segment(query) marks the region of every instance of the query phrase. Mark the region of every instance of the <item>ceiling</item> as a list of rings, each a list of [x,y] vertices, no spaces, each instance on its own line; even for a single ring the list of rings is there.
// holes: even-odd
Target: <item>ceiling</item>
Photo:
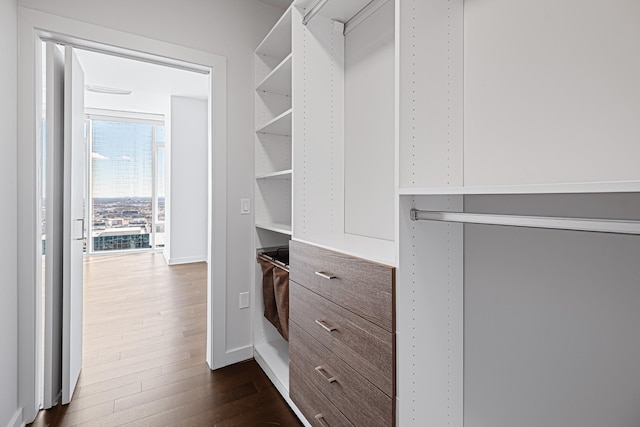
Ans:
[[[284,9],[288,8],[289,6],[292,2],[292,0],[257,0],[263,3],[278,7]]]
[[[97,93],[85,91],[85,108],[138,112],[143,113],[164,114],[168,112],[170,95],[206,99],[209,93],[209,79],[207,75],[141,61],[79,49],[75,49],[76,53],[85,73],[85,84],[132,91],[132,95],[120,95]],[[288,8],[293,0],[256,0],[282,9]]]
[[[76,53],[85,73],[85,84],[89,85],[128,90],[132,91],[132,95],[120,95],[97,93],[85,91],[85,108],[91,108],[161,114],[167,114],[171,95],[204,99],[208,99],[209,87],[209,79],[208,75],[121,57],[108,55],[79,49],[75,49]]]

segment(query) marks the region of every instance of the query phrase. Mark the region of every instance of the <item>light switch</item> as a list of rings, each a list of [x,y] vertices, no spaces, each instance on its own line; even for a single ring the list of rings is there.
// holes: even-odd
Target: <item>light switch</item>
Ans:
[[[251,208],[250,199],[241,199],[241,215],[246,215],[250,214],[251,210]]]

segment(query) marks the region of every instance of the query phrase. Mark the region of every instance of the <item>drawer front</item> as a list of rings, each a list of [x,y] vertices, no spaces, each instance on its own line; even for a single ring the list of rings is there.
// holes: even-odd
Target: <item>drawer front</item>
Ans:
[[[369,320],[390,332],[395,331],[394,316],[394,303],[395,269],[368,261],[294,241],[290,241],[290,279],[297,282],[332,301]]]
[[[290,328],[290,362],[300,369],[302,374],[308,378],[314,386],[318,388],[355,426],[392,426],[394,418],[393,400],[381,391],[311,336],[295,323],[291,321]]]
[[[346,417],[331,403],[293,363],[290,364],[290,387],[289,385],[290,397],[307,419],[311,425],[321,427],[353,427],[353,424],[348,421]]]
[[[290,320],[296,323],[317,340],[342,359],[390,397],[394,396],[395,372],[394,347],[395,335],[337,305],[294,282],[290,282]]]

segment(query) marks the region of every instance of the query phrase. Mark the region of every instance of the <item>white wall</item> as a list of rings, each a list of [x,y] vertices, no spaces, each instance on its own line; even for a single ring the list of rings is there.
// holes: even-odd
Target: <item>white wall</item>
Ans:
[[[228,104],[227,191],[227,350],[251,345],[250,310],[239,311],[237,303],[239,292],[250,289],[250,274],[254,261],[250,255],[252,251],[252,219],[251,215],[239,216],[239,198],[251,197],[253,182],[253,71],[252,52],[283,11],[254,0],[212,0],[208,1],[188,0],[177,2],[170,0],[143,0],[132,2],[125,0],[102,1],[98,0],[19,0],[22,6],[65,17],[213,53],[227,57]]]
[[[16,115],[17,97],[17,0],[5,0],[0,3],[0,49],[6,57],[0,64],[0,140],[0,198],[4,206],[0,211],[0,276],[0,340],[2,344],[0,352],[0,427],[9,424],[17,410],[17,335],[17,260],[16,256],[17,238],[16,232],[17,214],[17,171],[16,167],[17,151],[17,119]]]
[[[166,212],[166,232],[168,236],[165,254],[170,264],[204,261],[207,259],[207,231],[208,188],[207,184],[208,164],[207,160],[208,146],[208,104],[206,100],[171,96],[171,107],[168,145],[170,153],[169,160],[170,170],[169,174],[170,180],[166,185],[171,187],[169,191],[170,196],[167,200],[169,206]]]

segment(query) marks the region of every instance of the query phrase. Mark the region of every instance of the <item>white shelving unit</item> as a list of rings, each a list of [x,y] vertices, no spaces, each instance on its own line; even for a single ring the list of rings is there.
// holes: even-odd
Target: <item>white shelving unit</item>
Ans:
[[[291,137],[292,109],[288,109],[272,119],[257,129],[256,133],[275,135]]]
[[[257,87],[255,91],[262,92],[268,92],[278,94],[290,95],[291,91],[291,78],[292,56],[290,53],[270,74],[269,73]]]
[[[292,230],[291,215],[292,147],[292,119],[293,111],[291,105],[292,81],[292,11],[290,7],[282,16],[255,51],[255,77],[256,87],[255,92],[256,104],[255,118],[256,126],[255,149],[255,175],[256,183],[255,206],[255,222],[257,226],[256,249],[278,245],[286,245]]]
[[[586,426],[634,424],[635,403],[617,399],[636,392],[628,386],[640,381],[634,362],[640,355],[640,344],[632,327],[640,318],[626,301],[640,299],[637,283],[638,265],[629,254],[639,252],[640,240],[635,235],[433,221],[410,221],[410,210],[510,215],[639,220],[640,171],[633,160],[639,157],[640,122],[625,118],[640,115],[639,58],[627,54],[640,48],[640,33],[636,19],[640,6],[616,0],[608,5],[595,1],[565,3],[563,8],[551,0],[465,2],[397,0],[397,126],[398,264],[397,289],[399,422],[403,426],[442,425],[491,425],[496,427],[576,424]],[[546,18],[553,11],[553,24]]]
[[[394,2],[362,0],[330,0],[306,26],[302,22],[304,16],[316,1],[295,1],[255,51],[255,209],[256,249],[287,245],[290,238],[389,265],[396,265],[394,198],[394,54]],[[293,409],[298,411],[288,397],[289,379],[288,345],[262,316],[261,271],[256,266],[254,298],[254,357]],[[375,38],[382,47],[372,55],[368,54],[369,42]],[[363,88],[381,86],[380,90],[361,93]],[[374,214],[362,216],[363,210],[369,210]],[[350,195],[352,203],[345,203],[346,194]],[[343,23],[350,27],[346,36]],[[371,186],[378,190],[372,193]]]
[[[294,239],[332,250],[390,265],[396,265],[395,247],[394,128],[394,69],[395,57],[394,34],[394,1],[373,0],[328,0],[305,26],[302,21],[318,2],[311,0],[295,0],[293,14],[293,84],[294,90],[292,104],[296,117],[293,123],[294,143],[293,169],[296,177],[293,182],[294,208]]]
[[[292,152],[292,122],[293,112],[291,99],[292,91],[292,9],[289,8],[268,34],[255,51],[255,202],[255,250],[287,246],[292,234],[292,181],[293,175]],[[262,285],[262,274],[260,266],[256,263],[253,297],[253,334],[255,359],[296,414],[303,419],[301,414],[289,397],[289,367],[288,344],[263,316]]]
[[[483,425],[531,427],[541,425],[636,425],[640,346],[634,326],[640,323],[637,253],[640,248],[638,236],[462,223],[410,220],[410,210],[530,216],[556,216],[640,220],[640,143],[640,84],[640,56],[631,54],[640,50],[640,3],[624,1],[489,0],[480,2],[441,0],[296,0],[256,50],[256,195],[256,248],[286,245],[289,238],[396,267],[397,424],[403,427]],[[256,359],[288,402],[288,367],[287,344],[261,316],[260,269],[256,268],[254,343]]]

